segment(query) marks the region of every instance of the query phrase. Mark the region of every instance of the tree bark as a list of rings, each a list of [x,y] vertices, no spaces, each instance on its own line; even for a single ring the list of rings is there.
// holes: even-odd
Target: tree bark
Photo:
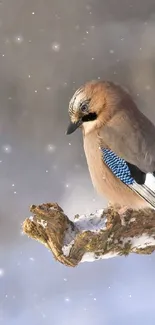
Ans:
[[[48,203],[37,206],[33,205],[29,208],[33,215],[25,220],[23,223],[23,233],[45,245],[53,254],[56,260],[67,266],[76,267],[80,262],[93,261],[100,259],[108,258],[125,255],[125,256],[131,253],[144,254],[151,254],[155,249],[155,210],[151,209],[140,210],[136,211],[132,210],[127,210],[123,216],[120,216],[118,207],[109,206],[106,209],[97,211],[93,214],[80,216],[76,215],[73,222],[67,217],[61,207],[56,203]]]

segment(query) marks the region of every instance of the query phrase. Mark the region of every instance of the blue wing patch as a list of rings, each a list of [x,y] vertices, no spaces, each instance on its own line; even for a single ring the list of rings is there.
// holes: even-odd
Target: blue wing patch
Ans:
[[[118,157],[114,152],[109,149],[101,148],[101,150],[103,154],[103,159],[104,161],[111,170],[115,176],[121,180],[121,181],[127,185],[131,185],[135,182],[131,175],[129,168],[125,160],[123,159]]]

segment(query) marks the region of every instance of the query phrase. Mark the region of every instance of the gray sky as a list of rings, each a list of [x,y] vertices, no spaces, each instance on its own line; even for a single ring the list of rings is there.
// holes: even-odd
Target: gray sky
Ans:
[[[0,2],[0,226],[0,322],[6,325],[18,325],[23,324],[44,325],[87,325],[146,324],[153,325],[155,321],[154,303],[155,299],[155,260],[154,255],[143,257],[134,255],[127,258],[119,258],[91,263],[85,263],[72,270],[54,261],[52,256],[43,246],[21,234],[21,223],[29,213],[29,205],[56,200],[70,217],[78,212],[83,213],[105,207],[105,201],[96,194],[92,187],[83,152],[81,135],[79,131],[69,137],[64,136],[68,121],[68,102],[76,88],[87,80],[96,78],[109,79],[122,83],[130,89],[140,109],[155,122],[155,91],[155,59],[155,7],[154,0],[93,0],[71,0],[6,0]]]

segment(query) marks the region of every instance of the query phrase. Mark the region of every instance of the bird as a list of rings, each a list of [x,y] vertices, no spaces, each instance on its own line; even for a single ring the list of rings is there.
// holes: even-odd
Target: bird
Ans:
[[[148,183],[147,179],[151,176],[151,182],[155,182],[155,126],[139,109],[128,90],[123,86],[111,81],[92,80],[87,82],[75,91],[69,103],[68,111],[70,122],[66,132],[67,135],[71,134],[79,128],[82,130],[83,140],[83,145],[89,172],[94,187],[97,193],[106,199],[112,204],[118,206],[122,209],[122,213],[127,209],[138,209],[151,208],[155,209],[155,192]]]

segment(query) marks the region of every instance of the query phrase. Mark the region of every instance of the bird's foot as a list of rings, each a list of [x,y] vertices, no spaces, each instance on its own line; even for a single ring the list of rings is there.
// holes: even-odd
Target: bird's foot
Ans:
[[[122,206],[124,207],[121,207],[118,211],[120,218],[122,226],[123,225],[125,225],[125,219],[126,213],[129,208],[126,206]]]

